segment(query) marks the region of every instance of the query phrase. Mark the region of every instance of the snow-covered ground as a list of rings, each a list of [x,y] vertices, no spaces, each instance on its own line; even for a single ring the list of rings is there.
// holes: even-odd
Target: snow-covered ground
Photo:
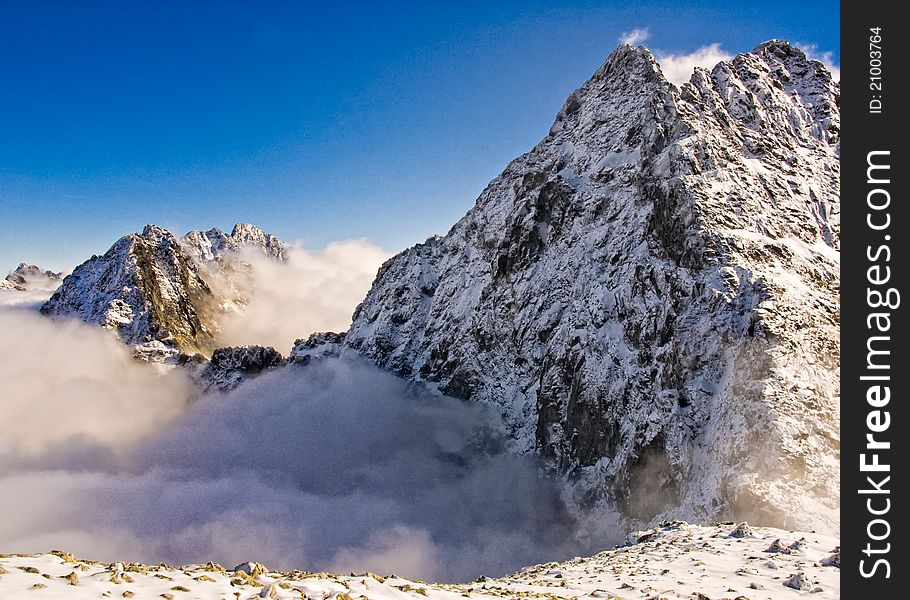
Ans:
[[[257,563],[245,563],[229,570],[215,564],[174,567],[162,564],[157,566],[80,560],[64,552],[32,555],[0,555],[0,598],[88,598],[113,597],[190,599],[195,598],[349,599],[462,598],[573,598],[737,600],[787,599],[808,596],[819,599],[839,598],[839,540],[828,535],[728,524],[698,526],[676,521],[636,534],[634,543],[589,557],[529,567],[513,575],[499,579],[482,578],[469,584],[433,584],[367,573],[344,575],[301,572],[274,572]]]

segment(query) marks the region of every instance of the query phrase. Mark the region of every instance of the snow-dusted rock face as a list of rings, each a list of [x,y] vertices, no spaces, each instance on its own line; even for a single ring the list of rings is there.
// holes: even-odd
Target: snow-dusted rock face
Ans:
[[[785,42],[771,41],[710,71],[699,69],[680,90],[668,82],[648,50],[621,45],[587,83],[569,97],[547,136],[531,151],[512,162],[480,195],[474,208],[443,237],[434,237],[386,261],[355,316],[344,345],[410,378],[436,382],[443,392],[495,406],[502,412],[519,449],[548,455],[574,483],[579,504],[608,500],[634,520],[648,521],[663,515],[701,520],[730,515],[768,525],[837,528],[838,482],[839,89],[823,66]]]
[[[219,318],[226,311],[241,310],[246,300],[243,294],[252,284],[250,266],[240,260],[242,253],[251,249],[277,261],[284,261],[288,245],[254,225],[236,224],[229,236],[216,228],[206,232],[192,231],[179,239],[160,227],[148,224],[142,233],[123,237],[103,256],[90,259],[65,278],[61,287],[41,309],[44,314],[63,317],[74,317],[115,330],[137,358],[154,361],[177,359],[179,354],[208,356],[214,350]]]
[[[0,290],[9,291],[25,291],[25,288],[23,286],[8,279],[2,279],[0,282]]]
[[[301,365],[309,364],[313,360],[318,360],[323,358],[339,356],[344,348],[345,333],[323,332],[312,333],[308,338],[296,340],[288,357],[290,363]]]
[[[65,278],[61,286],[41,309],[42,313],[56,317],[73,317],[114,330],[125,343],[133,347],[138,357],[149,359],[168,358],[181,352],[206,354],[212,351],[215,327],[214,297],[206,281],[201,277],[198,266],[172,234],[154,225],[147,225],[141,234],[131,234],[120,239],[102,256],[95,256],[76,268],[73,273]]]
[[[196,230],[188,232],[181,240],[191,255],[200,262],[207,262],[214,261],[231,253],[237,253],[251,248],[257,250],[266,256],[279,261],[285,261],[288,246],[274,235],[267,233],[257,226],[249,224],[236,223],[230,235],[215,227],[205,232]]]
[[[281,354],[272,347],[254,346],[237,346],[239,347],[218,348],[212,354],[211,358],[200,371],[196,379],[203,390],[216,389],[222,391],[227,391],[234,388],[244,381],[261,373],[285,365],[285,360]]]

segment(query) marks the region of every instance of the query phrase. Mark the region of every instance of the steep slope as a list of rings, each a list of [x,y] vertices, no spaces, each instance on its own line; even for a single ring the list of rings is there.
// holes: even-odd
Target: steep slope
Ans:
[[[21,285],[15,282],[8,279],[2,279],[0,282],[0,290],[9,291],[25,291],[25,288]]]
[[[544,141],[509,165],[480,195],[474,208],[443,237],[433,237],[387,261],[358,310],[344,344],[405,376],[437,383],[443,392],[492,405],[501,411],[519,450],[542,452],[574,482],[578,504],[608,501],[631,519],[649,521],[662,514],[702,520],[724,515],[782,526],[837,528],[839,254],[838,89],[825,68],[785,42],[771,41],[709,72],[700,68],[680,90],[666,81],[648,50],[621,45],[587,83],[569,97]]]
[[[41,309],[42,314],[57,317],[73,317],[114,330],[126,344],[133,346],[136,355],[147,358],[165,358],[180,353],[209,353],[212,349],[215,324],[214,297],[208,285],[200,275],[198,266],[172,234],[154,225],[147,225],[141,234],[130,234],[120,239],[102,256],[95,256],[76,268],[73,273],[65,278],[61,286]]]

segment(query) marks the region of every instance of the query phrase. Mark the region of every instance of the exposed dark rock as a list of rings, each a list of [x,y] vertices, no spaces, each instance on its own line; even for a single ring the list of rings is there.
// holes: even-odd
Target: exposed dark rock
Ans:
[[[199,373],[197,380],[203,389],[215,389],[226,391],[234,388],[244,381],[261,373],[284,365],[286,361],[278,351],[271,347],[253,346],[240,346],[216,349],[212,354],[211,358]]]

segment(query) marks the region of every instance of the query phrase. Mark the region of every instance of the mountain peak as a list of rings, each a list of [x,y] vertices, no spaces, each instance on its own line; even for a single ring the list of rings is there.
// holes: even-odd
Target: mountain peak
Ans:
[[[250,250],[283,262],[288,245],[252,224],[237,223],[229,236],[216,227],[206,231],[193,230],[179,239],[166,229],[153,224],[146,225],[141,232],[122,236],[102,257],[95,256],[75,269],[41,310],[45,314],[58,317],[73,317],[114,330],[138,357],[156,360],[169,359],[181,352],[207,354],[213,349],[219,311],[235,299],[224,297],[225,289],[232,287],[218,278],[236,275],[237,269],[206,268],[211,262],[218,266],[235,265],[235,254]]]
[[[42,314],[60,318],[74,318],[112,330],[140,356],[158,359],[167,358],[183,351],[207,353],[212,348],[214,331],[212,291],[200,275],[198,266],[172,234],[159,226],[148,224],[140,233],[123,236],[102,256],[95,256],[76,268],[41,309]]]
[[[751,54],[762,54],[769,53],[781,55],[793,55],[800,56],[804,58],[806,57],[805,53],[800,49],[786,40],[776,39],[771,39],[757,45],[751,52]]]
[[[141,233],[141,236],[151,239],[171,238],[175,237],[170,232],[163,228],[154,224],[146,224]]]
[[[595,88],[602,93],[606,91],[613,92],[615,87],[618,92],[634,92],[634,87],[629,84],[643,81],[656,82],[666,82],[658,63],[649,49],[644,46],[633,46],[627,43],[621,43],[610,53],[585,86]],[[598,88],[594,86],[587,86],[592,82],[599,83],[612,80],[614,85],[607,88]]]
[[[601,68],[603,68],[611,65],[618,66],[639,65],[648,70],[653,70],[652,68],[657,62],[650,50],[646,46],[640,45],[636,46],[623,42],[616,47],[608,56]]]
[[[550,129],[550,135],[564,138],[572,144],[565,144],[566,149],[594,155],[603,155],[605,143],[612,148],[635,146],[648,139],[641,134],[645,122],[662,119],[660,108],[672,86],[663,75],[658,64],[649,50],[642,46],[634,47],[628,44],[620,44],[607,58],[590,79],[568,97]],[[575,148],[576,141],[583,144]]]
[[[265,231],[259,227],[255,225],[247,223],[237,223],[232,227],[231,237],[238,237],[246,235],[260,236],[267,235]]]
[[[30,290],[38,289],[49,290],[56,288],[62,278],[62,273],[56,273],[49,270],[44,270],[35,265],[23,262],[18,265],[16,269],[9,273],[3,281],[7,282],[2,289]]]
[[[490,405],[501,413],[518,449],[539,452],[581,482],[577,491],[589,501],[605,497],[630,518],[647,521],[660,515],[739,516],[767,524],[828,526],[836,521],[838,472],[825,458],[836,453],[837,414],[839,183],[837,91],[821,66],[787,43],[772,40],[709,71],[700,69],[681,90],[668,83],[648,49],[621,44],[589,80],[569,96],[548,135],[529,152],[512,161],[482,192],[473,208],[440,239],[410,248],[386,262],[356,313],[344,345],[412,379],[432,381],[442,392]]]

